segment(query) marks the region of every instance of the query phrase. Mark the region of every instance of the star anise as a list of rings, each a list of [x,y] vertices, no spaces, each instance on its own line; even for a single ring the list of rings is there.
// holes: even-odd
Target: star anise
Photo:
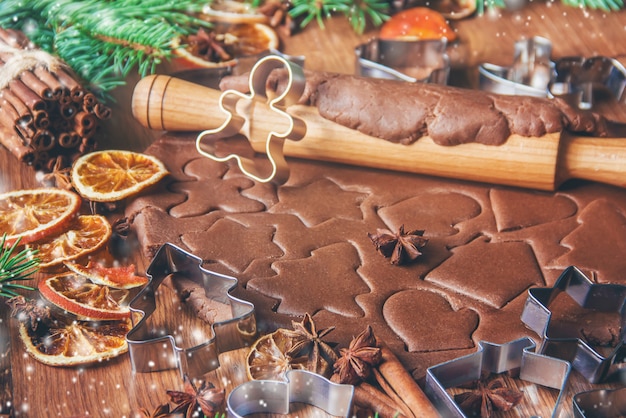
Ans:
[[[371,372],[372,368],[379,364],[382,358],[381,350],[376,345],[376,340],[372,328],[368,325],[357,337],[353,338],[348,347],[340,349],[340,356],[334,365],[334,371],[338,378],[338,383],[355,385],[368,378]]]
[[[423,253],[419,250],[427,244],[428,239],[423,237],[425,230],[413,230],[406,233],[402,224],[399,229],[397,234],[385,229],[378,229],[376,234],[367,234],[380,254],[387,258],[391,258],[391,264],[398,265],[417,259]]]
[[[215,32],[211,31],[206,31],[201,28],[196,32],[198,33],[187,36],[187,41],[188,49],[193,55],[204,59],[211,62],[219,62],[231,60],[232,56],[225,50],[224,43],[219,40]]]
[[[210,382],[204,380],[198,389],[194,384],[192,380],[185,376],[184,379],[184,392],[171,390],[165,391],[170,398],[170,401],[177,406],[170,412],[173,414],[179,414],[184,413],[186,418],[208,416],[212,416],[221,409],[225,399],[225,389],[218,389]]]
[[[172,417],[169,404],[163,404],[158,406],[151,412],[144,408],[140,408],[135,414],[135,418],[141,418],[139,417],[148,418],[163,418]]]
[[[292,321],[293,330],[286,330],[286,335],[292,340],[292,344],[290,348],[285,354],[290,358],[297,358],[305,355],[308,359],[308,364],[307,369],[320,374],[324,374],[331,369],[338,356],[330,345],[322,339],[336,328],[334,327],[329,327],[318,331],[316,326],[310,315],[307,312],[301,322]]]
[[[51,185],[61,189],[70,190],[73,188],[70,179],[70,172],[71,168],[65,164],[65,160],[62,156],[58,156],[55,160],[54,164],[50,172],[43,175],[41,182],[46,185]]]
[[[455,395],[454,400],[464,412],[470,416],[490,417],[494,411],[507,411],[519,404],[523,397],[523,392],[513,388],[506,387],[503,379],[498,376],[493,378],[482,378],[472,387],[470,391]]]

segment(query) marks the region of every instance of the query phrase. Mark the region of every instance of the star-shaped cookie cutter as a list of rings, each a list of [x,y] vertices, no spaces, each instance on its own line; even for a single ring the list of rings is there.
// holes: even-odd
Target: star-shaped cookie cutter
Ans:
[[[232,159],[236,161],[240,170],[249,177],[261,183],[272,182],[279,184],[285,183],[289,175],[289,169],[283,153],[283,148],[285,139],[298,140],[303,138],[306,132],[306,125],[301,119],[292,117],[285,109],[298,101],[304,91],[305,79],[302,68],[284,58],[277,55],[270,55],[260,59],[251,70],[249,78],[250,95],[232,89],[224,91],[220,96],[219,107],[226,115],[226,120],[219,128],[202,131],[196,139],[196,148],[201,155],[219,162],[225,162]],[[223,157],[217,156],[212,146],[215,141],[232,137],[238,134],[242,134],[251,140],[253,123],[252,116],[254,106],[264,106],[266,103],[270,110],[282,116],[288,126],[282,131],[270,130],[265,140],[265,153],[271,166],[270,174],[263,176],[262,171],[252,159],[235,154],[229,154]],[[268,94],[267,81],[272,70],[283,68],[288,71],[288,81],[284,91],[273,97]]]
[[[255,380],[246,382],[236,387],[229,395],[227,401],[228,417],[238,418],[255,413],[286,414],[290,413],[290,404],[296,402],[309,404],[321,409],[331,415],[349,418],[351,413],[354,390],[353,385],[339,384],[335,383],[318,374],[303,370],[290,370],[286,375],[287,381]]]
[[[255,341],[257,331],[254,304],[234,297],[230,293],[237,285],[237,279],[201,268],[203,260],[170,243],[161,246],[148,268],[146,274],[151,280],[132,300],[130,304],[133,320],[133,327],[126,337],[133,372],[146,373],[178,368],[182,376],[197,378],[221,366],[218,357],[220,353],[251,345]],[[173,336],[178,331],[159,326],[156,330],[147,323],[149,317],[158,309],[156,298],[160,284],[171,274],[173,279],[183,277],[203,287],[207,298],[229,306],[233,318],[207,325],[210,337],[201,343],[190,347],[182,347]],[[170,315],[181,315],[177,312],[169,312]],[[135,316],[140,318],[137,322]]]
[[[563,399],[571,367],[568,362],[558,359],[535,353],[536,343],[528,337],[524,337],[504,344],[497,344],[483,341],[479,342],[477,352],[433,366],[427,369],[425,392],[442,416],[446,417],[465,418],[465,414],[446,389],[456,387],[480,379],[483,372],[500,373],[519,369],[519,378],[527,382],[560,390],[551,417],[559,417],[563,406]]]
[[[521,316],[522,322],[541,337],[542,341],[539,352],[551,356],[566,360],[591,383],[598,383],[617,370],[626,355],[626,286],[615,284],[600,284],[592,282],[584,273],[574,266],[570,266],[564,270],[552,288],[533,288],[528,290],[528,297]],[[550,324],[552,313],[550,309],[550,304],[560,292],[566,292],[580,307],[605,312],[617,312],[622,316],[619,340],[613,349],[607,354],[601,353],[581,338],[558,338],[550,336]]]

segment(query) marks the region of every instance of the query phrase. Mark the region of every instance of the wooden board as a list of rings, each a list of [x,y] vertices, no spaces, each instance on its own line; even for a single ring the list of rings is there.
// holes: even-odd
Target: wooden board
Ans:
[[[183,384],[176,370],[147,374],[133,374],[128,355],[94,367],[74,369],[57,369],[39,364],[25,354],[16,335],[15,322],[8,319],[8,309],[3,305],[0,309],[0,416],[10,414],[21,417],[135,417],[134,412],[143,407],[151,411],[157,406],[168,401],[165,391],[169,389],[180,390]],[[626,60],[626,43],[621,41],[626,35],[626,12],[612,13],[586,11],[566,7],[554,2],[545,3],[540,1],[531,3],[519,12],[503,12],[452,23],[462,41],[450,47],[454,78],[452,84],[476,85],[475,65],[484,61],[506,66],[512,62],[513,43],[520,38],[538,35],[554,39],[553,56],[558,57],[570,55],[591,56],[601,54]],[[348,73],[354,72],[354,47],[375,34],[374,30],[359,36],[355,35],[344,20],[337,18],[327,23],[326,30],[321,30],[313,24],[301,33],[283,41],[283,50],[289,54],[307,54],[306,67],[313,70],[327,70]],[[130,92],[137,78],[133,76],[126,87],[115,92],[117,100],[112,121],[105,125],[100,140],[101,148],[127,148],[142,151],[160,133],[147,131],[132,119],[130,109]],[[35,173],[29,168],[20,164],[5,149],[0,149],[0,187],[3,191],[36,186]],[[207,377],[224,385],[229,389],[244,380],[243,359],[246,353],[244,349],[221,355],[222,367]],[[576,392],[613,385],[590,385],[581,377],[573,372],[565,401],[567,406],[564,416],[571,416],[571,395]],[[622,107],[607,110],[623,117],[626,113]],[[149,261],[137,258],[141,272]],[[294,416],[313,416],[311,412],[300,410]]]

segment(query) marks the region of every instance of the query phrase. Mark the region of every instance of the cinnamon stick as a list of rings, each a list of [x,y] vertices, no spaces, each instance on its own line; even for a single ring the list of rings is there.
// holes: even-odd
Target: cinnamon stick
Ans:
[[[56,74],[59,80],[68,91],[70,99],[74,102],[79,102],[84,98],[85,92],[82,86],[71,76],[63,69],[56,70]]]
[[[58,136],[58,141],[59,145],[63,148],[74,148],[78,147],[81,143],[82,139],[78,134],[74,133],[63,132]]]
[[[389,348],[383,345],[381,348],[382,360],[375,371],[375,375],[379,384],[387,388],[395,394],[408,408],[415,417],[439,417],[439,414],[434,406],[427,397],[417,383]]]
[[[36,67],[33,71],[34,76],[35,76],[42,82],[50,88],[52,100],[58,100],[64,92],[64,88],[58,78],[54,76],[51,72],[46,69],[42,67]]]
[[[96,117],[94,114],[83,111],[79,111],[76,115],[74,119],[74,127],[76,132],[81,136],[86,137],[90,137],[94,135],[97,124],[96,121]]]
[[[366,382],[362,382],[354,387],[354,397],[353,397],[355,405],[375,413],[379,416],[384,418],[389,417],[402,417],[407,416],[401,410],[399,406],[388,396],[373,386]]]
[[[9,88],[11,92],[15,94],[27,107],[34,111],[37,110],[47,110],[47,106],[46,102],[19,79],[13,79],[9,84]]]
[[[33,119],[35,128],[40,129],[47,129],[50,127],[51,123],[47,112],[39,110],[40,111],[34,111],[33,114]]]
[[[52,150],[56,145],[56,139],[54,135],[50,131],[44,130],[38,130],[32,138],[31,145],[37,153],[46,152]]]
[[[39,169],[49,170],[59,158],[70,163],[80,156],[95,149],[96,143],[94,136],[98,129],[98,120],[110,118],[111,109],[100,103],[94,95],[83,88],[69,69],[58,66],[52,58],[44,60],[34,67],[28,61],[20,60],[20,50],[27,54],[36,48],[22,32],[0,28],[0,43],[14,49],[4,48],[0,54],[0,70],[9,62],[16,67],[7,68],[3,74],[5,83],[0,87],[0,127],[4,130],[1,143],[20,160]]]
[[[20,116],[10,103],[3,101],[0,105],[0,124],[9,127],[13,127],[20,137],[24,139],[25,145],[29,144],[31,136],[35,133],[31,123],[28,123],[20,121]]]
[[[31,109],[11,91],[7,89],[3,89],[0,95],[4,101],[5,100],[12,105],[20,116],[21,119],[26,120],[30,115],[30,119],[33,119]]]
[[[18,160],[27,164],[32,164],[35,159],[35,153],[33,149],[29,146],[24,145],[14,132],[9,132],[4,126],[0,126],[0,143],[15,156],[19,159]]]

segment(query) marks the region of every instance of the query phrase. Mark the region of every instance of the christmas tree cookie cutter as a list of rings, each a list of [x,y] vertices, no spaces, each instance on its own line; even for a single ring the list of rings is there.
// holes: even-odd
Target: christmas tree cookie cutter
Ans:
[[[573,265],[564,270],[552,288],[533,288],[528,290],[528,297],[521,316],[522,322],[542,338],[539,352],[546,355],[559,358],[567,361],[591,383],[598,383],[619,369],[619,364],[624,365],[626,354],[626,286],[615,284],[600,284],[592,282],[587,276]],[[562,292],[566,292],[580,307],[598,310],[604,312],[618,312],[621,316],[621,328],[618,342],[613,349],[601,352],[580,338],[557,338],[552,336],[550,332],[550,324],[552,313],[550,306],[555,297]]]
[[[260,59],[251,70],[249,77],[249,84],[250,94],[245,94],[233,89],[226,90],[219,97],[219,107],[226,115],[226,119],[220,127],[203,131],[196,138],[196,148],[200,154],[215,161],[224,162],[235,160],[240,170],[249,177],[261,183],[273,182],[279,184],[285,183],[289,175],[289,169],[283,154],[283,147],[286,139],[299,140],[303,138],[306,132],[306,126],[304,121],[289,114],[285,110],[289,105],[297,103],[304,91],[305,79],[303,71],[301,67],[278,55],[269,55]],[[233,153],[219,157],[212,148],[212,143],[220,139],[230,138],[242,133],[252,139],[249,135],[254,135],[255,123],[252,119],[253,110],[254,106],[265,106],[284,119],[286,127],[269,130],[265,139],[265,153],[271,166],[270,172],[266,173],[251,159]],[[267,83],[270,72],[284,67],[288,74],[288,79],[285,89],[275,97],[268,95]]]
[[[256,380],[249,381],[239,385],[230,393],[227,399],[228,417],[238,418],[255,413],[286,414],[290,413],[290,404],[296,402],[309,404],[321,409],[331,415],[349,418],[351,413],[354,390],[353,385],[339,384],[335,383],[318,374],[303,370],[290,370],[286,375],[286,381]]]
[[[203,269],[201,259],[170,243],[161,246],[145,273],[151,280],[132,300],[130,304],[133,321],[133,327],[126,337],[133,372],[143,373],[160,371],[178,368],[181,375],[196,378],[219,367],[218,354],[251,345],[256,337],[256,318],[253,304],[235,297],[230,294],[237,285],[238,279]],[[233,318],[205,325],[210,328],[206,334],[210,336],[207,340],[189,347],[183,347],[174,336],[178,330],[148,323],[149,317],[159,310],[164,308],[157,303],[158,288],[167,277],[175,274],[172,278],[183,277],[203,287],[207,298],[229,306]],[[170,315],[181,315],[177,312],[169,312]]]
[[[425,392],[441,414],[446,417],[464,418],[466,416],[447,390],[480,379],[483,372],[500,373],[519,370],[519,378],[524,381],[559,390],[559,394],[552,411],[552,417],[559,417],[563,407],[563,399],[571,367],[568,362],[558,359],[535,353],[536,343],[528,337],[524,337],[504,344],[498,344],[482,341],[478,343],[478,350],[474,353],[445,362],[427,369]]]

